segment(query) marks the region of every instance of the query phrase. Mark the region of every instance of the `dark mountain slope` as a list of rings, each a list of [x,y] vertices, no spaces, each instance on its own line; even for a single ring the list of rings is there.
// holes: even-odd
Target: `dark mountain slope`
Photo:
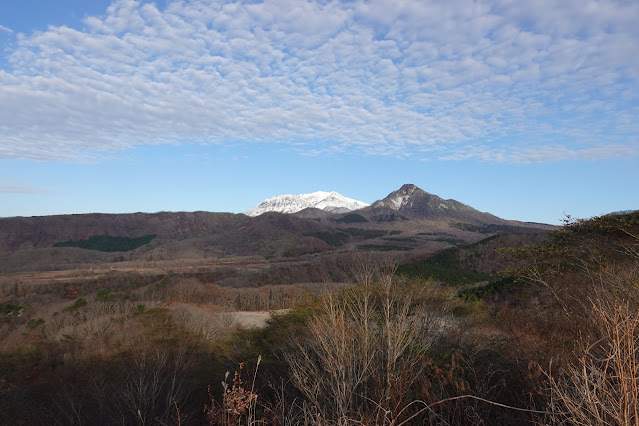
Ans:
[[[516,221],[503,219],[489,213],[479,211],[458,201],[450,199],[443,199],[437,195],[431,194],[412,184],[405,184],[398,190],[393,192],[383,199],[375,202],[370,206],[351,213],[363,216],[372,222],[382,222],[415,221],[448,223],[449,226],[474,233],[487,234],[494,234],[502,232],[533,232],[556,228],[552,225]]]
[[[157,235],[159,240],[175,239],[180,240],[225,232],[237,227],[249,220],[246,216],[227,213],[191,212],[180,212],[176,213],[163,212],[150,214],[143,213],[123,214],[89,214],[4,218],[0,219],[0,251],[13,251],[18,249],[52,247],[54,243],[72,240],[76,241],[103,235],[134,238],[152,234]]]
[[[375,202],[370,206],[356,212],[375,221],[386,221],[416,219],[445,219],[475,223],[505,223],[506,221],[488,213],[484,213],[455,200],[444,200],[436,195],[431,194],[412,184],[405,184],[398,190],[393,192],[383,199]]]
[[[310,219],[301,218],[288,214],[269,212],[255,217],[238,228],[233,235],[228,234],[222,245],[229,251],[240,254],[259,254],[269,256],[293,256],[312,252],[329,250],[331,246],[318,239],[310,237],[309,234],[324,232],[329,233],[334,232],[334,228]]]

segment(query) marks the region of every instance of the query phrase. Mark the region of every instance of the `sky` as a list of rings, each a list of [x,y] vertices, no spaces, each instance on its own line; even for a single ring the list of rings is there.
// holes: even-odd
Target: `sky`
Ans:
[[[558,224],[567,216],[582,218],[639,207],[639,2],[619,0],[540,0],[535,2],[464,0],[352,0],[348,1],[282,0],[159,0],[25,0],[0,2],[0,217],[107,212],[208,211],[240,213],[273,195],[333,191],[370,204],[409,182],[445,199],[454,199],[504,218]]]

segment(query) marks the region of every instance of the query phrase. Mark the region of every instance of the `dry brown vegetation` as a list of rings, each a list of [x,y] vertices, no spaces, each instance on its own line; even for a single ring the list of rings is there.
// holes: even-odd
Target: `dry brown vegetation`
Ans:
[[[304,406],[304,417],[314,424],[322,424],[327,421],[345,425],[356,419],[371,424],[395,424],[415,413],[408,408],[410,392],[423,367],[423,356],[442,333],[452,333],[458,325],[450,313],[455,302],[451,291],[437,289],[433,282],[418,283],[398,283],[391,269],[384,274],[373,276],[363,270],[361,285],[341,295],[328,294],[321,302],[319,313],[311,318],[307,325],[310,337],[303,342],[295,341],[296,349],[286,354],[294,384],[307,397],[308,405]]]
[[[336,253],[300,258],[277,258],[267,262],[254,257],[159,264],[148,268],[17,273],[0,276],[0,423],[33,425],[102,424],[232,424],[385,425],[638,424],[639,370],[639,213],[571,222],[540,245],[522,246],[520,236],[504,236],[460,251],[461,262],[486,271],[507,265],[518,283],[473,301],[458,297],[458,289],[425,277],[409,278],[396,274],[396,264],[385,252],[354,256]],[[271,317],[263,328],[238,328],[236,311],[269,311],[288,309]],[[494,254],[499,241],[512,247]],[[504,251],[517,258],[506,264]]]

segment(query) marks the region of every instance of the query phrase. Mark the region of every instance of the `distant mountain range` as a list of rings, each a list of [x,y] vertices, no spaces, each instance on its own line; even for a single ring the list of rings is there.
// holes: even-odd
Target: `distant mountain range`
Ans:
[[[313,259],[321,252],[341,258],[346,253],[372,251],[414,258],[425,256],[452,245],[473,243],[492,235],[507,232],[536,233],[556,227],[548,225],[507,220],[482,212],[455,200],[444,200],[409,183],[370,205],[330,192],[277,196],[264,201],[244,214],[201,212],[175,212],[116,214],[88,214],[29,217],[0,218],[0,273],[29,270],[53,270],[107,263],[135,265],[151,261],[175,261],[217,258],[228,256],[260,256],[265,259],[292,259],[301,256]]]
[[[488,213],[483,213],[469,206],[455,200],[445,200],[435,195],[431,194],[412,184],[405,184],[400,189],[393,192],[383,199],[376,201],[370,206],[364,202],[345,197],[336,192],[326,192],[320,191],[309,194],[291,195],[281,195],[267,199],[244,213],[250,216],[254,217],[267,212],[294,213],[299,217],[314,218],[324,218],[338,214],[350,213],[359,214],[368,221],[379,222],[389,222],[399,220],[422,219],[456,219],[470,221],[474,223],[499,223],[505,221]]]
[[[254,217],[267,212],[294,213],[301,211],[308,208],[313,208],[332,213],[344,213],[362,208],[369,205],[363,202],[346,197],[336,192],[317,191],[312,193],[295,195],[288,194],[272,197],[263,201],[256,206],[246,211],[245,214],[249,216]]]

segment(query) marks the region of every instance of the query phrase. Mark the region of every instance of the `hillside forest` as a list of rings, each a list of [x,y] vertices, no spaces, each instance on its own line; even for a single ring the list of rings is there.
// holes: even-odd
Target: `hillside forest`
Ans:
[[[469,242],[451,241],[430,251],[406,253],[400,249],[366,250],[367,241],[351,222],[335,232],[320,228],[305,231],[304,241],[315,241],[313,247],[339,248],[350,241],[355,249],[345,252],[312,253],[303,258],[291,253],[271,256],[220,257],[216,268],[155,266],[146,270],[92,268],[90,255],[82,267],[26,271],[8,270],[0,276],[0,425],[427,425],[639,425],[639,212],[575,220],[568,218],[562,228],[532,232],[491,232]],[[146,233],[135,238],[69,238],[46,250],[83,255],[84,250],[98,250],[126,260],[129,252],[156,240],[156,234]],[[367,236],[392,247],[414,247],[420,236],[397,231]],[[245,319],[258,312],[269,313],[264,322],[250,323]]]

